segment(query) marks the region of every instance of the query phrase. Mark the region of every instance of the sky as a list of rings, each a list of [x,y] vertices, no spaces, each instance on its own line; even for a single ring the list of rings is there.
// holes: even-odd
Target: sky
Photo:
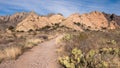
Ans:
[[[99,11],[108,13],[112,14],[113,13],[119,15],[120,15],[120,0],[0,0],[0,15],[9,15],[13,14],[17,12],[28,12],[33,11],[41,15],[46,15],[50,13],[61,13],[65,16],[68,16],[72,14],[73,13],[80,13],[80,14],[84,13],[88,13],[94,11]]]

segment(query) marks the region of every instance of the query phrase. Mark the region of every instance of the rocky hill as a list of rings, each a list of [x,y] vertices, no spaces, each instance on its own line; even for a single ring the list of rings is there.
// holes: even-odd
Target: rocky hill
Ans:
[[[26,31],[39,29],[43,28],[47,26],[51,26],[55,24],[58,24],[62,26],[65,26],[72,29],[81,31],[88,30],[96,30],[111,29],[115,29],[119,27],[120,25],[120,16],[118,16],[114,14],[107,14],[103,12],[93,11],[95,12],[92,12],[84,14],[79,14],[77,13],[73,14],[66,18],[60,14],[56,14],[49,16],[41,16],[35,13],[36,12],[21,13],[17,13],[13,15],[9,16],[0,16],[0,28],[1,30],[5,30],[7,28],[11,26],[15,27],[15,30],[18,31]]]
[[[28,31],[32,29],[33,30],[39,29],[44,27],[47,26],[52,26],[54,24],[62,22],[62,19],[63,21],[64,17],[60,15],[53,15],[49,17],[44,16],[40,16],[33,12],[31,12],[27,17],[27,18],[22,21],[16,26],[16,30],[19,31]]]
[[[95,11],[95,12],[88,13],[80,15],[81,14],[74,14],[68,17],[68,19],[67,17],[65,21],[63,21],[64,23],[63,24],[71,28],[73,28],[77,30],[81,30],[85,29],[94,30],[109,29],[115,29],[117,25],[117,24],[120,20],[119,21],[113,20],[108,20],[111,18],[109,16],[105,16],[105,14],[104,13]]]
[[[26,18],[26,17],[30,14],[26,12],[22,12],[20,13],[16,13],[12,15],[4,16],[0,16],[0,28],[1,30],[5,30],[7,28],[11,26],[14,27],[16,27],[16,25]]]

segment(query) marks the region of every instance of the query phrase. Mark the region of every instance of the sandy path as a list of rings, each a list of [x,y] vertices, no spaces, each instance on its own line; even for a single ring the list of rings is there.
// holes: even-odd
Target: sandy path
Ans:
[[[56,44],[56,39],[59,37],[56,38],[51,40],[38,45],[38,46],[35,47],[30,50],[31,51],[26,52],[16,60],[12,61],[10,61],[4,62],[0,64],[0,68],[60,68],[57,62],[57,58],[56,49],[57,45]]]

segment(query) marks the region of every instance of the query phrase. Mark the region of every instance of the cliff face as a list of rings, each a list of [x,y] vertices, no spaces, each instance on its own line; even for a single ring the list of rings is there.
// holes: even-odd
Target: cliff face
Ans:
[[[75,30],[83,31],[87,29],[91,30],[95,30],[110,29],[114,29],[119,27],[120,23],[120,16],[118,16],[114,14],[110,15],[112,14],[107,14],[102,12],[94,11],[94,12],[83,14],[81,15],[77,13],[73,14],[66,18],[65,19],[62,15],[58,14],[55,14],[49,17],[45,16],[40,16],[33,12],[27,13],[17,13],[11,16],[1,16],[0,19],[0,29],[5,29],[9,26],[13,26],[17,28],[15,29],[18,31],[29,31],[30,29],[34,30],[42,28],[46,26],[51,26],[55,24],[59,24]]]

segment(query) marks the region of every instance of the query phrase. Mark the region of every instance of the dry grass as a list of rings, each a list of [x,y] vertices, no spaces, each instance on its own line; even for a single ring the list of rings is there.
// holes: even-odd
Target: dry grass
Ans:
[[[29,39],[31,40],[26,40],[24,44],[21,45],[23,46],[14,46],[6,47],[5,49],[1,50],[0,51],[0,62],[5,59],[15,59],[20,55],[21,55],[23,51],[27,48],[31,48],[41,42],[43,41],[40,39]]]
[[[29,39],[31,40],[27,40],[24,46],[24,48],[32,48],[32,47],[37,45],[39,43],[43,41],[40,39]]]
[[[42,40],[40,39],[29,39],[31,40],[27,40],[27,42],[38,43],[42,42]]]
[[[64,34],[62,35],[57,38],[56,39],[56,43],[59,44],[60,44],[63,39],[66,35],[67,34]]]
[[[15,47],[10,47],[3,49],[5,50],[0,50],[0,62],[5,59],[16,59],[21,53],[22,55],[22,48],[17,46],[13,46]]]
[[[46,32],[42,31],[37,32],[39,31],[35,32],[14,32],[10,33],[6,32],[1,32],[0,35],[0,62],[3,61],[14,59],[18,58],[19,54],[20,55],[27,50],[30,49],[40,43],[44,41],[50,40],[50,39],[54,38],[56,33],[50,31],[48,32],[44,31]]]
[[[10,59],[16,59],[18,55],[19,56],[22,52],[22,51],[21,47],[16,47],[18,46],[14,47],[9,47],[5,49],[4,50],[5,58]]]

